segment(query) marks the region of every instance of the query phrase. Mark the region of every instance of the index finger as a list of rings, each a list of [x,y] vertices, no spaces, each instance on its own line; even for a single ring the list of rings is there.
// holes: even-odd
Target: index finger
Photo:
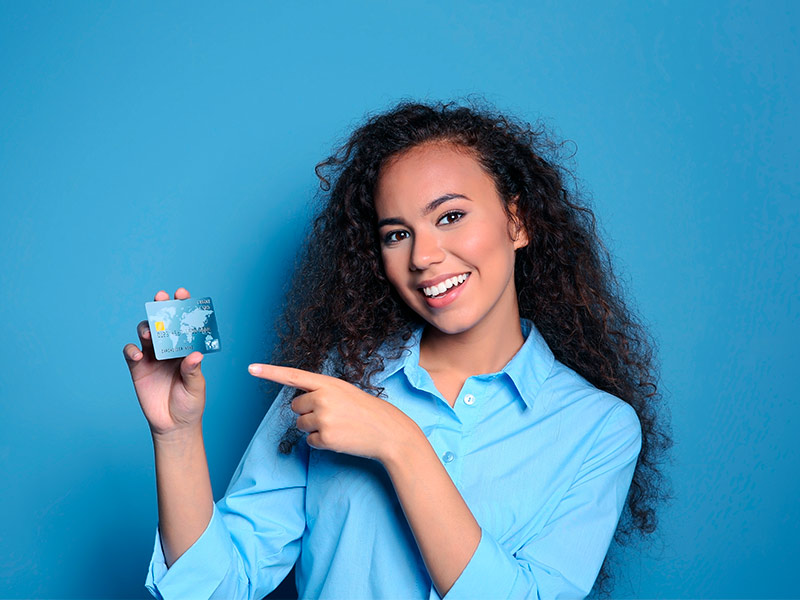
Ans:
[[[336,380],[335,378],[325,375],[290,367],[266,364],[256,363],[249,365],[248,369],[250,373],[258,377],[307,391],[313,391],[331,383]]]

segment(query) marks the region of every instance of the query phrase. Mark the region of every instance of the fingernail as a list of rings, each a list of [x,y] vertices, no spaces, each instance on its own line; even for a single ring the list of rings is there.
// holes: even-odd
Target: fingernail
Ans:
[[[135,353],[132,358],[135,360],[139,360],[142,356],[142,354],[140,353]]]
[[[248,368],[249,372],[253,374],[259,374],[262,370],[263,369],[259,366],[254,364],[251,364]]]

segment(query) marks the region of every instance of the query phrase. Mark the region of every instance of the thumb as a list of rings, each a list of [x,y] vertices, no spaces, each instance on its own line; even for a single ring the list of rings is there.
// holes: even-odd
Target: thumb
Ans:
[[[201,363],[204,355],[196,351],[185,357],[181,363],[180,367],[181,375],[185,385],[190,392],[195,391],[203,386],[204,380],[201,369]]]

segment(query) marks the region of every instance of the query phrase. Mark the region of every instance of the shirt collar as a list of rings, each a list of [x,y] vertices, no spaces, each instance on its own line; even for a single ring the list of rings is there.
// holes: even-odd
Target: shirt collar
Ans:
[[[553,368],[554,356],[546,342],[531,320],[521,317],[520,324],[525,341],[520,349],[501,371],[512,381],[520,396],[528,408],[532,407],[535,398]],[[402,369],[412,384],[418,388],[422,388],[419,363],[419,346],[424,325],[420,325],[412,333],[411,337],[404,345],[399,357],[391,359],[386,357],[391,354],[391,346],[385,345],[380,351],[384,357],[384,369],[373,377],[374,384],[379,385],[389,377]]]
[[[521,318],[520,323],[525,341],[523,345],[502,370],[511,379],[528,408],[533,406],[534,399],[551,372],[554,364],[554,356],[546,342],[530,319]]]

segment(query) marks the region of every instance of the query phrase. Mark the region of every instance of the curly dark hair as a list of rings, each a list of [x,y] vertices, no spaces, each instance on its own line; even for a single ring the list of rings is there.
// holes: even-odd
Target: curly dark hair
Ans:
[[[273,362],[319,372],[325,363],[336,375],[380,396],[384,388],[371,386],[370,377],[383,369],[384,362],[377,350],[386,340],[397,341],[395,359],[422,319],[405,304],[389,282],[383,270],[373,195],[381,169],[387,160],[423,143],[448,142],[470,150],[493,180],[509,215],[509,201],[516,199],[519,218],[529,234],[529,245],[516,251],[515,280],[520,316],[533,321],[556,358],[597,387],[625,401],[636,410],[642,429],[642,447],[614,541],[625,546],[636,533],[642,539],[656,531],[658,504],[671,498],[661,464],[672,442],[657,383],[658,373],[654,355],[655,344],[624,301],[621,287],[612,270],[610,255],[597,234],[596,219],[570,170],[564,166],[563,147],[542,123],[532,126],[471,100],[467,106],[455,102],[428,104],[405,100],[388,111],[369,117],[332,155],[317,165],[321,206],[301,252],[283,311],[275,324],[279,337],[272,355]],[[608,554],[593,588],[593,593],[607,595],[613,582]],[[278,446],[281,452],[289,454],[301,433],[291,425]]]

